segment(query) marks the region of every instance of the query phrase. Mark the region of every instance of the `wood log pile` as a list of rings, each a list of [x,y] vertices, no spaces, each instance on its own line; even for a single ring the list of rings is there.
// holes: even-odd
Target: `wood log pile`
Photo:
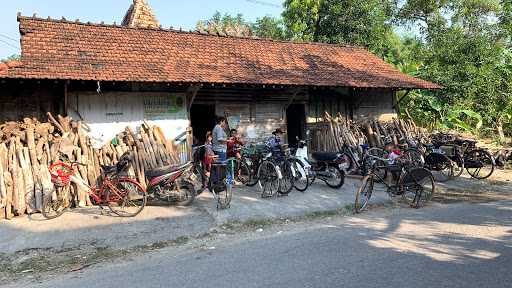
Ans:
[[[418,126],[411,120],[407,120],[394,118],[390,121],[384,122],[378,121],[375,119],[363,119],[358,121],[358,125],[364,132],[368,140],[369,147],[384,147],[384,139],[388,138],[392,140],[394,144],[399,144],[401,139],[426,139],[428,135],[427,130]]]
[[[341,151],[344,144],[354,147],[364,144],[368,144],[372,147],[380,147],[384,146],[384,139],[388,137],[396,144],[400,143],[400,139],[426,139],[428,135],[426,129],[419,127],[411,120],[395,119],[388,122],[382,122],[375,119],[359,119],[355,122],[346,118],[339,114],[334,117],[325,112],[324,119],[324,123],[317,124],[311,135],[311,145],[314,151],[325,151],[329,152],[336,151]]]
[[[86,165],[78,166],[78,170],[72,179],[72,183],[66,205],[71,206],[83,206],[92,205],[91,200],[86,192],[89,186],[94,187],[100,183],[102,173],[102,165],[115,165],[123,153],[130,151],[134,157],[131,170],[129,174],[136,178],[145,188],[147,181],[144,174],[146,170],[181,162],[174,141],[165,138],[161,128],[144,123],[136,132],[129,127],[122,131],[108,144],[99,149],[94,149],[87,134],[88,126],[80,121],[72,121],[70,117],[54,116],[48,113],[48,122],[41,122],[37,119],[26,118],[21,122],[7,122],[0,125],[0,219],[4,218],[9,219],[18,216],[40,212],[42,208],[42,202],[43,196],[53,192],[54,186],[48,169],[52,162],[57,161],[65,154],[70,161],[76,161]]]

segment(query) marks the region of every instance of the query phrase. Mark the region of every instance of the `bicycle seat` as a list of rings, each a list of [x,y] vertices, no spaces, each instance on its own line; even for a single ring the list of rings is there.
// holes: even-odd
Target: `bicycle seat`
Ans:
[[[190,164],[188,163],[184,164],[174,165],[171,165],[165,166],[150,170],[147,170],[145,173],[146,177],[151,178],[157,177],[172,173],[181,170],[185,168]]]
[[[330,162],[336,160],[339,156],[340,155],[339,153],[327,152],[316,152],[311,154],[314,160],[324,162]]]
[[[424,147],[428,149],[436,148],[435,147],[435,145],[433,144],[423,144]]]
[[[369,145],[367,144],[361,144],[360,147],[364,150],[368,150],[369,149]]]
[[[115,165],[113,166],[101,165],[101,168],[106,175],[109,175],[117,173],[117,166]]]

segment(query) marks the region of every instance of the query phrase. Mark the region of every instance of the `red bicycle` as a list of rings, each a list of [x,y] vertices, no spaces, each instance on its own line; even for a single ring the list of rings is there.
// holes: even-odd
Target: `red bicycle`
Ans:
[[[119,176],[129,168],[131,161],[131,155],[125,152],[116,166],[102,166],[103,173],[102,177],[103,181],[99,187],[92,188],[85,183],[80,178],[75,176],[77,166],[84,165],[78,162],[68,162],[60,161],[51,165],[49,169],[52,181],[55,187],[55,191],[45,196],[43,200],[43,208],[42,213],[45,218],[52,219],[59,217],[65,212],[67,200],[70,194],[71,182],[75,183],[79,186],[86,189],[87,193],[91,198],[93,203],[102,207],[105,205],[115,214],[121,217],[133,217],[139,214],[145,207],[147,200],[147,195],[145,189],[136,181],[128,177]]]

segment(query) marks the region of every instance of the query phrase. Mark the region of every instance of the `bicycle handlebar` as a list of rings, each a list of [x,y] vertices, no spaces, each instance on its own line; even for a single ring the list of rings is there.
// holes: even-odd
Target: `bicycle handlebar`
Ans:
[[[390,160],[391,159],[383,158],[373,155],[368,155],[366,156],[376,160],[380,160],[385,162],[389,162]]]

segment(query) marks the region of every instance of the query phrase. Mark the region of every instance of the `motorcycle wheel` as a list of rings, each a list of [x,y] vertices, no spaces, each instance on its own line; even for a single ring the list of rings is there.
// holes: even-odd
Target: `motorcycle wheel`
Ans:
[[[340,169],[339,167],[335,166],[328,166],[326,170],[329,172],[334,174],[335,176],[334,178],[326,179],[324,179],[324,182],[330,187],[334,189],[337,189],[343,186],[345,177],[345,172]]]
[[[192,204],[195,199],[196,195],[195,189],[193,184],[188,182],[183,182],[179,184],[179,189],[182,193],[186,193],[183,195],[187,198],[186,199],[181,201],[177,201],[174,203],[178,206],[188,206]]]
[[[297,159],[293,159],[291,160],[292,168],[295,171],[294,188],[299,191],[302,192],[306,191],[309,186],[309,178],[307,174],[308,172],[303,163]]]

